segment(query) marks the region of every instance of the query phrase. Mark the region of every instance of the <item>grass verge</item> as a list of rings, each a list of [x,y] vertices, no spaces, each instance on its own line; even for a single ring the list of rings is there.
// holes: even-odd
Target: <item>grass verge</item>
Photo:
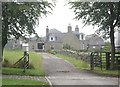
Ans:
[[[45,76],[46,74],[42,71],[41,71],[38,69],[39,70],[35,69],[26,69],[26,72],[24,74],[23,69],[17,68],[2,68],[2,74],[9,75],[21,75],[34,76]]]
[[[101,71],[101,68],[97,67],[94,67],[96,68],[92,71],[90,71],[90,64],[87,63],[81,60],[77,60],[77,59],[72,57],[60,54],[56,54],[56,56],[64,59],[68,61],[72,64],[78,69],[80,70],[84,70],[95,73],[101,75],[109,76],[113,76],[117,77],[118,75],[118,70],[105,70],[104,67]]]
[[[2,79],[2,85],[49,85],[49,83],[45,82],[35,81],[37,80],[32,80],[18,79],[13,79],[9,78],[6,78]]]
[[[102,75],[109,76],[118,77],[118,74],[119,76],[118,70],[106,70],[104,67],[102,70],[98,67],[96,67],[95,70],[91,71],[97,74]]]
[[[73,58],[69,56],[58,54],[56,54],[56,56],[64,59],[68,61],[74,65],[77,69],[84,70],[88,70],[89,68],[89,64],[85,63],[87,62],[76,60],[78,59]]]

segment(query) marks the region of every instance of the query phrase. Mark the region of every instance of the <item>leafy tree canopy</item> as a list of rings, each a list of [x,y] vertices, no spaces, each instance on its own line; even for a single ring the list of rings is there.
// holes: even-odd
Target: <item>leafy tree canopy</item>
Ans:
[[[89,25],[98,26],[99,28],[99,30],[97,31],[100,35],[100,32],[104,38],[107,37],[109,37],[110,33],[110,27],[112,23],[113,25],[113,27],[120,27],[120,1],[119,3],[117,2],[69,2],[69,5],[70,3],[72,9],[74,9],[75,17],[75,19],[79,20],[82,19],[86,26],[87,24]]]
[[[78,19],[82,19],[84,21],[82,22],[89,25],[92,24],[93,26],[97,25],[99,27],[98,32],[98,34],[103,34],[101,35],[105,38],[106,37],[110,37],[111,45],[111,69],[114,69],[115,61],[114,63],[115,59],[115,49],[114,36],[115,28],[119,28],[120,26],[120,1],[118,2],[80,2],[76,1],[78,2],[69,2],[69,5],[70,3],[72,9],[74,9],[75,17],[75,19],[80,20]]]
[[[2,5],[2,45],[3,49],[4,47],[7,42],[9,38],[14,36],[17,39],[19,39],[19,37],[23,37],[24,38],[29,35],[33,34],[37,35],[37,33],[35,31],[35,26],[39,24],[39,17],[41,17],[45,15],[45,16],[50,13],[51,13],[52,10],[54,6],[53,7],[53,3],[49,3],[48,1],[44,1],[42,0],[38,2],[3,2]]]

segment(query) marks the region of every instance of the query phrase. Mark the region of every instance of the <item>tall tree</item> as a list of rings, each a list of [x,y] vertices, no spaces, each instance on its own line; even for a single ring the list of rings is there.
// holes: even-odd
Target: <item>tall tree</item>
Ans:
[[[47,15],[49,12],[50,14],[54,6],[53,3],[50,3],[46,1],[41,0],[40,2],[6,2],[2,3],[2,52],[4,48],[4,47],[8,41],[11,37],[16,37],[14,38],[19,39],[21,37],[26,38],[26,36],[33,34],[37,35],[36,31],[35,33],[35,28],[39,23],[39,17],[42,17],[43,15]]]
[[[88,23],[88,25],[92,24],[93,26],[97,26],[99,27],[98,32],[99,30],[99,34],[100,32],[104,38],[106,37],[110,37],[111,45],[111,69],[114,69],[115,53],[114,35],[115,29],[116,28],[120,27],[120,2],[69,2],[70,6],[71,4],[71,9],[73,9],[75,14],[75,19],[79,20],[82,19],[83,19],[83,24],[84,22],[86,26]]]

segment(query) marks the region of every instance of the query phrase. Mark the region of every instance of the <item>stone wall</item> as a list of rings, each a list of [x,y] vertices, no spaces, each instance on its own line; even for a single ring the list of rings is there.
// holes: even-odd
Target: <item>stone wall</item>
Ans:
[[[63,50],[61,51],[60,51],[55,52],[61,54],[65,55],[76,58],[76,59],[86,61],[84,62],[90,63],[90,54],[92,53],[88,52],[79,52],[68,50]]]

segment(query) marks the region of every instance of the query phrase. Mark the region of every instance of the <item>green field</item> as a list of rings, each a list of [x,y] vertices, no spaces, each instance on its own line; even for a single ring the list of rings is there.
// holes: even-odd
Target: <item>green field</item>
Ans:
[[[15,62],[19,60],[23,55],[23,51],[17,50],[5,50],[4,53],[3,59],[4,57],[3,63],[5,59],[6,60],[10,61],[6,64],[7,66],[8,67],[3,67],[2,69],[2,73],[5,74],[10,74],[25,75],[34,75],[45,76],[46,75],[44,71],[43,64],[42,63],[43,59],[41,55],[34,52],[29,52],[29,55],[30,59],[29,57],[30,65],[34,68],[26,69],[26,73],[23,73],[23,69],[21,68],[14,68],[10,66],[13,66]]]

